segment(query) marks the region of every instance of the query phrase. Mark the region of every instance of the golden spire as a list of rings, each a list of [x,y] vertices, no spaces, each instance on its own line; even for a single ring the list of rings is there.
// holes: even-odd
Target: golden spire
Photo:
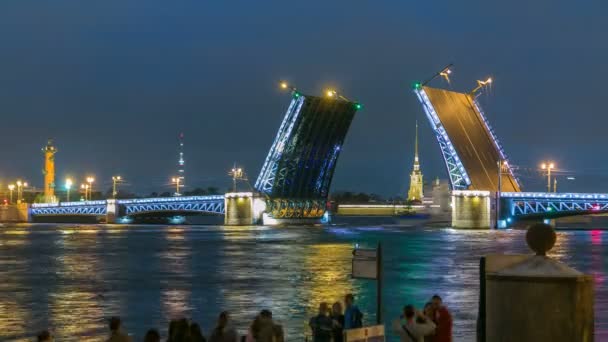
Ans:
[[[418,146],[418,126],[417,121],[416,119],[415,130],[416,128],[415,137],[415,167],[417,170],[417,166],[419,163]]]

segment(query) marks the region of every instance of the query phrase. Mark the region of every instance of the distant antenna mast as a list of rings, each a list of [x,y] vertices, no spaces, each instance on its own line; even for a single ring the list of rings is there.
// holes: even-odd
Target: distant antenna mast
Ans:
[[[184,150],[184,133],[180,133],[179,136],[179,150],[178,171],[178,175],[180,187],[184,187],[185,185],[185,174],[184,167],[185,169],[184,153],[183,148]],[[179,190],[178,193],[180,192]]]

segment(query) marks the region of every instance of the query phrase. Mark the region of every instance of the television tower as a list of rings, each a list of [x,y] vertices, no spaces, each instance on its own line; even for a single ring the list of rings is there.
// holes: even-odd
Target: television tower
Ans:
[[[49,139],[46,146],[42,150],[44,154],[45,158],[45,162],[43,171],[44,179],[44,201],[47,203],[53,203],[57,202],[54,192],[55,186],[55,171],[54,154],[58,151],[53,145],[52,139]]]
[[[183,151],[184,143],[184,134],[183,132],[179,134],[179,149],[178,170],[178,177],[179,179],[177,191],[176,195],[180,195],[181,193],[180,188],[183,188],[185,185],[185,171],[184,173],[185,162],[183,157],[184,153]]]

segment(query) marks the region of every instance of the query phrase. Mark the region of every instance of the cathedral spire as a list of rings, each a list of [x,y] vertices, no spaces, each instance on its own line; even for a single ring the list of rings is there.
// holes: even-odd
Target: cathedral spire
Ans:
[[[419,164],[418,145],[418,124],[416,119],[415,128],[415,169]]]
[[[423,176],[420,169],[418,149],[418,124],[416,120],[415,129],[415,158],[412,172],[410,175],[410,187],[408,193],[408,201],[413,202],[421,202],[423,197]]]

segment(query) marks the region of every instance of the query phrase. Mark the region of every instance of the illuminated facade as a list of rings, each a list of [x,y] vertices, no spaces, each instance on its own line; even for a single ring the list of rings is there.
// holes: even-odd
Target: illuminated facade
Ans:
[[[42,150],[44,154],[45,158],[45,162],[43,171],[44,179],[44,201],[47,203],[54,203],[58,201],[54,193],[55,185],[55,165],[54,156],[57,151],[58,150],[54,147],[51,139],[49,139],[47,144]]]
[[[414,202],[418,202],[422,201],[423,195],[423,176],[420,168],[418,150],[418,125],[416,121],[415,146],[415,154],[413,170],[410,175],[410,186],[408,192],[408,201]]]
[[[267,214],[273,219],[294,219],[311,218],[318,219],[323,216],[331,182],[341,148],[355,113],[362,106],[341,98],[326,98],[311,96],[306,96],[294,91],[292,100],[260,173],[255,184],[256,189],[267,196]]]

